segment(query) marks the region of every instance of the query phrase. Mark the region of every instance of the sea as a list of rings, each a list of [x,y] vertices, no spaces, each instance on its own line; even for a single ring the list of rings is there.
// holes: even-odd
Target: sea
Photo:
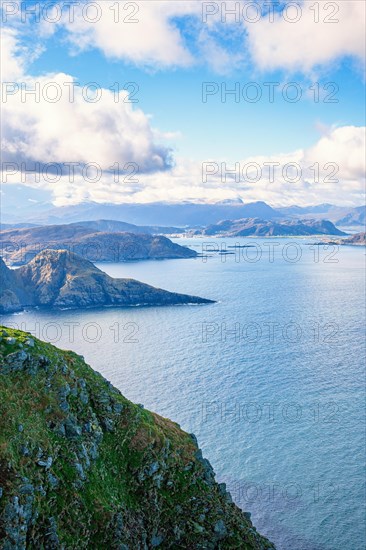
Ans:
[[[226,484],[236,504],[249,513],[256,528],[274,542],[279,550],[362,550],[366,547],[365,528],[365,283],[364,279],[365,251],[364,247],[316,244],[317,238],[176,238],[175,242],[195,249],[200,256],[193,259],[96,264],[113,277],[130,277],[168,290],[201,296],[215,300],[213,304],[166,307],[112,308],[55,311],[35,310],[0,317],[2,324],[25,330],[64,349],[71,349],[84,356],[86,361],[115,385],[127,398],[179,423],[183,429],[196,435],[204,455],[212,464],[218,481]]]

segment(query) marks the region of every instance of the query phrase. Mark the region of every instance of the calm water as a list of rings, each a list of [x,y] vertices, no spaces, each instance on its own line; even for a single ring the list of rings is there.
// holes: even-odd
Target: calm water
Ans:
[[[338,250],[320,248],[312,250],[306,245],[310,240],[261,239],[206,240],[176,240],[200,251],[203,242],[224,246],[256,242],[259,248],[239,249],[237,256],[213,254],[206,261],[202,259],[99,265],[112,276],[132,277],[166,289],[200,295],[217,300],[215,305],[132,309],[102,309],[79,312],[63,311],[56,314],[36,311],[3,317],[1,322],[28,330],[60,347],[72,349],[84,355],[88,362],[116,385],[128,398],[177,421],[185,430],[196,433],[205,455],[213,464],[218,480],[226,482],[238,505],[252,513],[253,524],[282,550],[363,550],[365,546],[364,504],[365,496],[363,461],[365,447],[364,434],[365,375],[364,364],[364,249],[345,246]]]

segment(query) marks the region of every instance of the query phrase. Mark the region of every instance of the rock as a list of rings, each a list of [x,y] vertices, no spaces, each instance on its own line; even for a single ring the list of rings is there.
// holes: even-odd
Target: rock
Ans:
[[[147,471],[147,475],[150,476],[154,475],[159,469],[160,466],[158,462],[153,462],[149,467]]]
[[[59,485],[59,481],[53,474],[49,473],[48,472],[47,479],[48,481],[53,488],[55,488]]]
[[[227,529],[225,524],[223,520],[221,520],[221,519],[217,521],[214,527],[214,531],[216,535],[219,540],[225,538],[225,537],[227,533]]]
[[[52,465],[53,461],[52,457],[48,457],[47,460],[38,460],[37,464],[42,467],[48,469],[50,469]]]
[[[78,475],[79,475],[80,480],[84,481],[86,480],[86,476],[83,468],[81,464],[77,462],[73,464],[76,470]]]
[[[74,416],[70,415],[66,419],[64,423],[65,434],[67,438],[75,438],[80,436],[82,432],[81,427],[78,425]]]
[[[34,494],[34,487],[32,484],[28,483],[21,486],[20,485],[19,492],[22,494]]]
[[[118,415],[122,413],[123,409],[123,405],[119,403],[114,403],[113,408],[113,412]]]
[[[20,447],[20,451],[23,456],[28,456],[30,455],[30,451],[28,447],[26,445],[23,445]]]
[[[6,360],[6,364],[10,370],[21,370],[28,357],[27,353],[23,350],[19,350],[21,351],[11,353],[11,354],[7,355]]]
[[[156,535],[152,537],[151,541],[151,545],[152,547],[156,547],[163,543],[164,539],[164,536],[162,535]]]

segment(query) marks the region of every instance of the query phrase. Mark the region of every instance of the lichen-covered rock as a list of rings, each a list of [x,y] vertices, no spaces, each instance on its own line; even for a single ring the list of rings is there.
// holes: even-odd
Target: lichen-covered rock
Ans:
[[[0,334],[0,526],[1,548],[8,550],[39,549],[94,549],[107,548],[123,550],[149,549],[221,549],[268,550],[275,547],[254,529],[249,516],[233,504],[224,484],[217,485],[212,467],[199,450],[195,436],[187,434],[176,424],[129,402],[100,375],[95,372],[78,356],[33,339],[33,346],[28,346],[26,357],[19,359],[20,344],[25,346],[30,334],[7,329],[8,335]]]

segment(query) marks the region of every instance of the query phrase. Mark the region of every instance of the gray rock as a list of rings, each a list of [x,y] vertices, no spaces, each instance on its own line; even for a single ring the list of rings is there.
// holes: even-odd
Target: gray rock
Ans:
[[[33,485],[29,483],[23,484],[25,485],[20,486],[19,491],[22,494],[29,494],[33,495],[35,490]]]
[[[164,540],[164,536],[162,535],[156,535],[152,537],[151,541],[151,545],[152,547],[156,547],[160,545]]]
[[[81,464],[77,462],[74,463],[75,470],[76,468],[77,473],[79,476],[80,480],[85,481],[86,479],[86,475],[83,468]]]
[[[150,476],[154,475],[159,469],[160,465],[159,462],[155,461],[156,462],[151,463],[147,471],[147,475]]]
[[[59,481],[53,474],[49,473],[48,472],[47,479],[48,481],[53,488],[55,488],[59,485]]]
[[[214,532],[218,539],[221,539],[225,537],[227,533],[227,529],[225,524],[223,520],[222,521],[221,519],[217,521],[214,527]]]
[[[28,456],[30,455],[30,451],[28,447],[26,445],[22,445],[20,448],[20,452],[21,452],[23,456]]]
[[[53,461],[52,457],[48,457],[47,460],[38,460],[37,464],[42,467],[48,469],[52,466]]]
[[[21,351],[14,352],[8,355],[7,356],[5,361],[7,366],[12,370],[18,370],[22,369],[23,366],[28,357],[28,354],[23,350],[19,350]]]
[[[65,430],[65,434],[67,438],[75,438],[80,436],[82,432],[81,427],[77,425],[76,420],[74,417],[70,415],[65,421],[64,424]]]

